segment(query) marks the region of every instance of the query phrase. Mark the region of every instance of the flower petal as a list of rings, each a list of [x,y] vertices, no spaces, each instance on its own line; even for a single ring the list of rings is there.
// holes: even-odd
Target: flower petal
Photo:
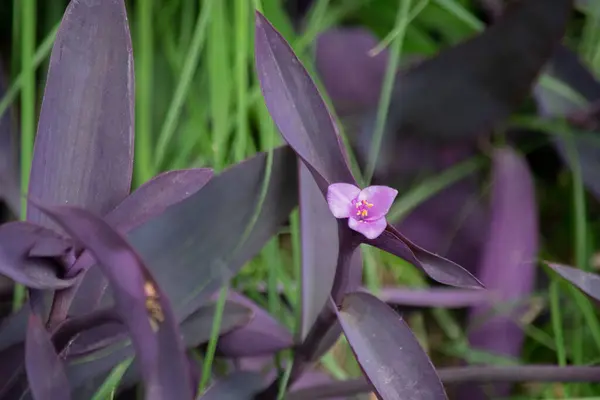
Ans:
[[[351,202],[361,193],[361,189],[351,184],[343,183],[335,183],[328,186],[327,199],[330,211],[337,218],[349,218]]]
[[[368,202],[373,204],[373,207],[368,210],[368,220],[370,221],[377,220],[385,216],[389,211],[399,191],[386,186],[375,186],[369,186],[361,191],[358,196],[358,200],[365,200]]]
[[[373,221],[360,221],[353,218],[349,218],[349,227],[354,230],[362,234],[369,239],[374,239],[380,236],[387,226],[387,222],[385,218],[381,218],[377,220]]]

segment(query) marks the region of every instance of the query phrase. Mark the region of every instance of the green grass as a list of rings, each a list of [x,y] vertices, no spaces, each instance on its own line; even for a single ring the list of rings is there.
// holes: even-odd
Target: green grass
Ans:
[[[297,35],[280,0],[249,1],[245,0],[138,0],[128,2],[136,68],[136,129],[134,186],[138,186],[163,170],[210,166],[217,172],[260,151],[269,151],[282,142],[262,100],[253,68],[254,9],[258,7],[291,44],[323,92],[322,85],[314,71],[312,44],[319,33],[342,22],[357,23],[375,32],[381,41],[372,53],[388,48],[390,55],[377,114],[375,136],[366,171],[358,171],[354,156],[350,154],[355,175],[366,184],[371,180],[382,139],[397,67],[406,55],[430,55],[482,30],[485,24],[474,13],[473,2],[464,0],[318,0],[311,9],[303,31]],[[20,106],[22,189],[27,188],[39,102],[42,93],[48,58],[62,11],[55,3],[39,22],[35,0],[14,0],[10,89],[0,101],[0,116],[12,105]],[[584,364],[600,357],[600,324],[594,307],[584,296],[551,275],[551,286],[538,294],[552,317],[546,323],[525,324],[526,345],[519,363],[553,362],[561,365]],[[290,230],[274,237],[231,283],[233,291],[237,283],[243,282],[248,294],[295,332],[299,318],[301,263],[298,211],[291,218]],[[544,243],[544,259],[558,259],[559,253],[553,247],[569,247],[569,258],[560,260],[589,270],[588,259],[598,248],[599,224],[589,220],[598,207],[586,201],[577,155],[571,145],[569,155],[574,167],[567,175],[564,187],[549,188],[551,194],[571,196],[561,211],[566,218],[561,228],[568,233],[569,243]],[[449,358],[492,364],[516,362],[470,348],[466,339],[468,333],[457,313],[442,309],[415,313],[409,321],[421,343],[436,359],[445,360]],[[399,221],[423,202],[449,185],[476,171],[485,171],[490,164],[484,156],[467,160],[445,171],[422,180],[409,190],[399,194],[389,220]],[[363,246],[364,285],[375,293],[386,285],[427,286],[422,273],[404,261],[377,250]],[[578,40],[580,53],[594,72],[600,75],[600,7],[591,1],[592,8],[586,11],[583,32]],[[354,377],[359,371],[342,339],[337,347],[323,358],[320,366],[338,378]],[[570,134],[557,121],[541,121],[531,115],[513,119],[512,123],[533,128],[568,139]],[[213,335],[203,359],[202,389],[208,385],[214,358],[221,315],[217,313],[213,326]],[[539,84],[584,105],[582,97],[561,82],[548,76],[542,76]],[[119,365],[94,398],[108,399],[128,365]],[[589,384],[563,385],[564,391],[574,398],[596,395],[600,392]],[[552,385],[541,385],[540,398],[554,398]],[[14,306],[19,308],[26,293],[20,288],[15,291]],[[266,300],[252,294],[264,283],[267,288]],[[280,285],[292,311],[284,307],[279,291]],[[499,304],[495,312],[502,313],[514,305]],[[271,176],[266,168],[262,196]],[[283,353],[280,360],[282,367],[289,357]],[[262,206],[259,201],[252,225]],[[21,219],[26,215],[23,201]],[[220,306],[227,292],[223,289]]]

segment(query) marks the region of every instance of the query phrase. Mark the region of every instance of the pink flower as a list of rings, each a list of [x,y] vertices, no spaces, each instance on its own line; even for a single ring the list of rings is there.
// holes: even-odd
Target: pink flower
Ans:
[[[362,190],[354,185],[345,183],[335,183],[328,186],[327,199],[330,210],[335,217],[339,219],[344,218],[349,218],[348,224],[350,228],[362,234],[369,239],[375,239],[385,230],[387,223],[385,217],[399,191],[386,186],[370,186]]]

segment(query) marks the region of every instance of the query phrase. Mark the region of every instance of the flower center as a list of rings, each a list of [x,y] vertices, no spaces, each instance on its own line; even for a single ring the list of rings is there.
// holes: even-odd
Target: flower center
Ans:
[[[373,204],[366,201],[366,200],[363,200],[355,202],[356,214],[359,220],[363,221],[364,219],[368,217],[368,210],[373,207]]]

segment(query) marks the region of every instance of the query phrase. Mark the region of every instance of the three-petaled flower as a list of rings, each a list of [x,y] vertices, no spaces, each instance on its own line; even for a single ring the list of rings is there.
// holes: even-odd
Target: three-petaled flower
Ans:
[[[335,183],[328,186],[327,199],[330,211],[337,219],[348,218],[348,224],[350,228],[362,234],[369,239],[375,239],[386,229],[387,222],[385,217],[399,191],[386,186],[370,186],[362,190],[358,187],[354,185],[346,183]]]

